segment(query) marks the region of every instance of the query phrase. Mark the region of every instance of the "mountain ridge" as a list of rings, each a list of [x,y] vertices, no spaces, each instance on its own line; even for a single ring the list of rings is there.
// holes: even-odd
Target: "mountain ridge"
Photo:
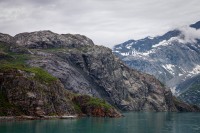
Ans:
[[[174,99],[170,90],[166,88],[156,79],[153,76],[136,71],[131,69],[123,63],[120,59],[113,55],[111,49],[101,46],[94,45],[90,39],[84,36],[67,34],[68,35],[61,35],[47,31],[39,31],[35,32],[19,34],[14,37],[10,37],[10,41],[8,35],[1,34],[0,39],[3,42],[11,42],[11,45],[8,49],[8,51],[18,56],[18,54],[29,57],[24,64],[33,67],[40,68],[46,71],[53,76],[60,80],[66,90],[74,93],[84,95],[88,95],[102,99],[109,103],[120,110],[127,111],[178,111]],[[192,106],[188,106],[185,110],[195,110]]]
[[[179,86],[191,78],[195,76],[200,73],[200,40],[199,42],[200,35],[198,30],[200,27],[200,21],[194,24],[193,24],[188,27],[184,27],[179,29],[172,30],[166,33],[161,36],[151,37],[147,37],[143,39],[130,41],[130,40],[125,42],[121,44],[115,45],[113,48],[113,53],[123,60],[127,65],[137,70],[154,75],[158,79],[169,87],[170,87],[174,94],[177,95],[181,94],[183,90],[178,87]]]

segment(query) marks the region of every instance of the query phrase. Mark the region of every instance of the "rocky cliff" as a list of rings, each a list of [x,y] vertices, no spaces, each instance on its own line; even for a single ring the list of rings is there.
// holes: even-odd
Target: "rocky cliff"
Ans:
[[[64,86],[64,88],[71,92],[83,95],[89,95],[93,97],[97,97],[106,101],[120,110],[133,111],[178,111],[174,103],[171,91],[163,86],[159,81],[152,76],[131,69],[121,62],[121,60],[114,55],[111,50],[105,47],[94,45],[92,41],[85,36],[66,34],[61,35],[48,31],[40,31],[36,32],[19,34],[11,38],[15,43],[10,46],[9,50],[14,53],[21,54],[25,57],[27,57],[26,64],[31,67],[39,67],[45,70],[53,76],[59,79]],[[98,112],[103,110],[100,108],[91,112]],[[78,100],[74,100],[81,105]],[[85,110],[89,110],[86,108],[81,106]]]
[[[56,115],[63,115],[76,114],[76,112],[73,107],[72,103],[67,96],[67,92],[64,90],[63,86],[58,80],[53,81],[53,79],[50,84],[40,83],[42,82],[34,79],[36,73],[32,73],[24,71],[18,69],[2,70],[1,68],[0,72],[1,76],[0,77],[0,84],[1,88],[0,92],[3,108],[1,107],[0,111],[2,114],[9,115],[22,115],[22,114],[26,115],[35,116]],[[4,99],[4,103],[2,102]]]
[[[0,96],[0,116],[16,116],[27,115],[32,117],[19,117],[19,119],[28,119],[43,118],[47,116],[52,116],[53,119],[55,116],[76,115],[80,115],[84,114],[89,116],[110,117],[119,117],[122,115],[110,105],[104,101],[102,101],[98,98],[94,99],[90,96],[86,96],[90,99],[90,103],[87,107],[87,112],[74,100],[80,97],[68,91],[64,88],[63,84],[59,80],[40,68],[35,67],[31,67],[24,63],[29,59],[31,59],[30,55],[11,52],[10,47],[13,51],[13,47],[17,48],[19,53],[19,48],[12,44],[4,43],[0,43]],[[93,113],[93,110],[98,110],[101,109],[100,112]]]
[[[77,99],[81,97],[67,91],[64,87],[60,81],[53,77],[52,77],[46,73],[49,77],[39,77],[38,73],[34,73],[34,70],[44,74],[46,72],[37,68],[31,70],[25,69],[5,67],[1,67],[0,70],[0,106],[0,116],[17,116],[24,115],[33,116],[33,118],[42,118],[48,116],[55,116],[78,115],[82,115],[102,117],[119,117],[122,115],[110,105],[105,102],[97,98],[95,99],[89,96],[80,96],[82,97],[86,97],[89,99],[89,103],[83,106],[87,107],[87,111],[82,107],[83,105],[73,99]]]

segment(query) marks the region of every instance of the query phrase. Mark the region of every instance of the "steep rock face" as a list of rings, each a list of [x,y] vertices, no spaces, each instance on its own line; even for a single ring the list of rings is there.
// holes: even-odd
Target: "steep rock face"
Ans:
[[[0,104],[0,116],[13,116],[28,115],[28,117],[17,117],[17,119],[34,119],[39,118],[45,116],[53,116],[57,117],[61,115],[81,115],[85,113],[90,116],[105,117],[120,117],[121,115],[117,110],[106,102],[100,99],[87,96],[90,100],[90,104],[84,106],[88,108],[86,113],[82,108],[76,108],[80,105],[72,100],[80,97],[66,90],[63,85],[59,80],[40,68],[35,67],[31,67],[24,62],[32,58],[30,54],[34,54],[26,48],[18,47],[13,44],[1,43],[0,41]],[[105,107],[109,107],[109,112],[104,108]],[[24,54],[24,50],[29,52]]]
[[[23,115],[39,116],[50,115],[63,115],[76,114],[76,111],[75,111],[72,103],[67,96],[67,94],[63,86],[59,81],[55,81],[49,84],[38,82],[40,81],[34,80],[34,73],[30,73],[23,71],[15,69],[12,70],[6,70],[4,71],[0,70],[0,84],[1,90],[0,88],[1,97],[4,98],[3,108],[0,108],[0,112],[4,115]],[[7,103],[5,106],[5,102]]]
[[[199,22],[195,23],[186,29],[178,29],[170,31],[165,34],[161,36],[153,37],[148,37],[143,39],[137,40],[130,40],[121,44],[114,46],[113,51],[120,58],[129,66],[140,71],[153,75],[162,82],[169,87],[170,87],[174,94],[179,95],[185,90],[178,87],[187,80],[194,77],[200,73],[200,44],[199,37],[194,35],[186,31],[197,32],[196,29],[199,29]]]
[[[85,94],[101,98],[113,105],[121,110],[146,111],[178,111],[174,104],[171,91],[167,89],[157,80],[152,76],[145,74],[139,72],[131,69],[122,63],[119,58],[112,54],[111,50],[102,46],[90,45],[86,45],[85,44],[83,48],[81,44],[76,47],[71,47],[75,42],[71,42],[63,47],[58,47],[57,48],[57,43],[54,44],[55,47],[44,47],[40,40],[35,42],[36,47],[30,47],[29,42],[29,36],[35,36],[36,31],[32,33],[29,33],[28,37],[24,36],[19,39],[22,43],[19,44],[16,36],[15,39],[19,47],[23,47],[28,49],[30,55],[30,59],[27,62],[28,65],[36,67],[40,67],[44,69],[54,76],[60,79],[63,84],[65,88],[73,92],[81,94]],[[43,31],[44,37],[42,35],[38,37],[42,38],[49,38],[48,35],[49,31]],[[61,38],[65,35],[59,35],[51,32],[51,34],[55,34],[56,38]],[[57,42],[53,38],[52,42]],[[23,35],[23,33],[18,35]],[[58,46],[60,46],[59,42]]]
[[[102,47],[97,46],[92,48],[89,52],[80,55],[77,53],[69,57],[70,61],[77,65],[87,74],[88,74],[91,80],[99,87],[95,91],[99,92],[100,96],[107,100],[111,103],[116,105],[119,108],[123,110],[152,110],[161,111],[168,110],[165,99],[165,90],[164,89],[157,80],[150,76],[142,74],[130,69],[126,66],[118,59],[113,55],[109,49]],[[76,54],[76,57],[72,56]],[[78,59],[77,57],[78,54]]]
[[[75,43],[70,41],[70,39],[66,39],[65,42],[70,42],[66,44],[62,43],[67,47],[60,49],[45,49],[48,48],[54,48],[60,45],[62,41],[63,36],[71,39],[71,35],[60,35],[47,31],[41,31],[27,34],[25,33],[19,34],[14,37],[17,44],[24,47],[29,48],[32,54],[32,59],[27,62],[30,66],[40,67],[46,70],[54,76],[60,79],[60,81],[64,84],[65,88],[70,90],[76,93],[82,94],[86,94],[104,99],[113,105],[122,110],[131,110],[138,111],[142,110],[149,111],[149,110],[154,111],[176,111],[176,109],[169,97],[171,92],[163,87],[162,87],[161,83],[151,76],[140,73],[134,70],[130,69],[126,66],[117,58],[113,55],[111,50],[102,46],[88,45],[76,47],[70,47]],[[55,42],[54,47],[44,47],[42,43],[46,38],[51,38],[51,42]],[[85,38],[86,40],[82,42],[87,42],[88,38]],[[32,47],[33,42],[36,47]],[[81,36],[76,36],[77,39]]]
[[[172,102],[170,107],[166,103],[167,96],[166,98],[165,93],[172,93],[161,86],[160,82],[151,76],[142,74],[130,69],[126,66],[118,59],[112,54],[112,51],[106,48],[97,46],[94,46],[87,49],[88,51],[83,53],[79,50],[73,49],[68,53],[64,52],[54,52],[49,56],[41,57],[37,59],[28,61],[28,64],[32,66],[41,67],[46,70],[53,75],[60,79],[63,84],[72,91],[76,93],[82,94],[86,94],[105,99],[110,103],[115,106],[122,110],[136,110],[134,111],[145,110],[163,111],[170,110],[174,111],[176,110]]]

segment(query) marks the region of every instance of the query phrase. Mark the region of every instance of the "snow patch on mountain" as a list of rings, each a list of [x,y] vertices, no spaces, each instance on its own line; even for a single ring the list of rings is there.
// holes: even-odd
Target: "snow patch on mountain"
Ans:
[[[122,49],[122,47],[116,47],[116,49]]]
[[[159,43],[152,46],[153,48],[161,46],[167,46],[169,43],[165,40],[164,40]]]
[[[166,46],[171,45],[174,43],[172,42],[179,41],[177,42],[182,42],[182,40],[178,37],[173,37],[168,40],[164,40],[160,42],[159,43],[152,46],[152,48],[160,47],[161,46]]]
[[[178,95],[178,92],[176,91],[176,87],[173,87],[169,89],[173,92],[171,93]]]
[[[149,36],[146,38],[153,39],[154,39],[154,37]]]
[[[130,43],[127,45],[126,46],[127,49],[131,49],[131,48],[134,43],[133,41],[132,43]]]
[[[123,56],[128,56],[129,54],[129,52],[125,52],[127,53],[119,53]]]
[[[191,72],[188,73],[195,74],[199,74],[200,72],[200,65],[196,65]]]
[[[162,65],[163,67],[164,68],[173,75],[175,75],[175,74],[174,70],[175,66],[171,64],[165,64],[167,65]]]
[[[135,56],[148,56],[150,54],[155,53],[155,50],[153,49],[146,52],[138,52],[137,50],[133,49],[131,53],[133,53],[130,55]]]

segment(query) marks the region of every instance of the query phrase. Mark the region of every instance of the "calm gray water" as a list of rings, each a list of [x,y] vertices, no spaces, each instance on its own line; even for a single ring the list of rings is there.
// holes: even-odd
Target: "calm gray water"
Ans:
[[[0,122],[0,133],[200,133],[200,113],[150,113],[142,112],[138,113],[134,112],[124,113],[125,117],[121,118],[85,118],[70,120],[41,120],[29,121],[7,122]]]

